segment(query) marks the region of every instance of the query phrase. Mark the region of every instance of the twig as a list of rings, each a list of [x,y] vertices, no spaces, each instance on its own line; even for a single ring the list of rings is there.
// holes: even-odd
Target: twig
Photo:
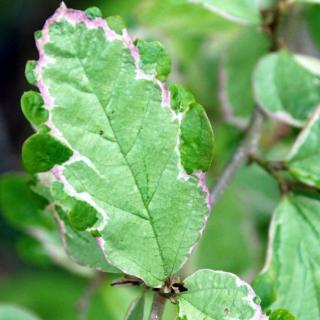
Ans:
[[[318,194],[320,193],[320,189],[314,186],[308,185],[302,182],[298,181],[293,181],[281,175],[281,171],[289,171],[285,163],[280,161],[268,161],[259,157],[255,155],[250,155],[250,161],[254,162],[257,164],[267,172],[274,177],[278,184],[279,188],[282,193],[286,193],[290,190],[303,190]]]
[[[254,111],[247,131],[246,136],[233,155],[229,163],[223,171],[221,175],[216,182],[211,190],[212,206],[214,206],[220,198],[222,194],[225,190],[232,178],[240,167],[248,160],[250,154],[254,153],[257,147],[259,140],[263,122],[264,117],[260,109],[257,106]]]
[[[155,292],[154,294],[151,312],[150,315],[149,320],[160,320],[162,317],[166,300],[166,298],[158,293],[159,292]]]
[[[90,281],[82,294],[77,302],[76,307],[77,307],[78,317],[79,320],[83,320],[87,319],[88,308],[89,306],[90,300],[92,297],[94,295],[101,285],[101,284],[105,278],[105,273],[98,271],[97,271],[94,277],[90,279]]]
[[[274,177],[278,184],[279,188],[282,193],[287,193],[289,190],[289,181],[286,180],[280,173],[280,171],[284,171],[287,170],[285,163],[278,161],[268,161],[259,157],[255,155],[251,154],[250,156],[249,154],[249,160],[256,163],[267,172]]]

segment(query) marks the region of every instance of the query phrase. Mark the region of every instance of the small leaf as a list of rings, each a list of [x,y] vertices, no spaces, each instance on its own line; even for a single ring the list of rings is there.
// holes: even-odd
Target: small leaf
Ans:
[[[172,106],[175,111],[179,112],[183,112],[187,110],[191,104],[195,103],[195,97],[188,91],[182,86],[177,84],[173,84],[175,85],[170,85],[169,89],[170,91]]]
[[[300,56],[294,56],[285,51],[277,53],[272,53],[261,59],[256,69],[254,79],[255,96],[258,103],[270,116],[294,126],[302,127],[307,120],[311,115],[313,111],[320,102],[320,65],[318,60]]]
[[[23,164],[26,170],[31,173],[43,172],[53,168],[54,165],[62,163],[66,161],[72,156],[72,152],[69,148],[49,134],[40,133],[32,136],[24,143],[22,150]]]
[[[156,41],[150,42],[145,41],[137,39],[135,43],[138,49],[141,56],[141,66],[144,71],[148,74],[155,74],[158,79],[162,81],[166,80],[168,76],[171,71],[171,60],[168,54],[160,43]]]
[[[262,272],[253,283],[254,289],[261,298],[265,308],[278,309],[288,309],[298,320],[320,319],[320,313],[319,307],[320,299],[319,293],[320,279],[318,272],[320,261],[320,240],[319,236],[320,232],[320,201],[303,196],[290,195],[283,198],[281,202],[274,213],[271,225],[268,253],[266,264]],[[270,294],[271,290],[274,294],[275,299],[270,299]],[[267,284],[263,283],[267,280]],[[272,286],[272,290],[268,289]]]
[[[100,17],[90,20],[84,12],[68,9],[63,4],[48,21],[42,32],[47,37],[37,40],[41,58],[37,63],[36,74],[38,86],[50,118],[46,123],[50,130],[49,134],[39,137],[44,141],[27,141],[24,147],[24,163],[31,172],[47,171],[38,175],[41,182],[48,187],[50,196],[64,213],[57,216],[66,229],[64,236],[70,243],[75,236],[76,242],[66,245],[79,262],[83,253],[77,247],[77,243],[82,238],[91,243],[98,241],[106,259],[117,268],[128,274],[141,278],[151,287],[159,287],[166,278],[179,270],[198,240],[210,207],[210,200],[205,181],[205,173],[201,171],[188,175],[181,160],[180,137],[183,114],[173,110],[167,85],[159,80],[165,78],[168,72],[168,57],[158,43],[139,42],[137,47],[124,29],[121,35],[110,28],[107,22]],[[86,231],[77,231],[71,228],[68,213],[77,201],[85,202],[98,212],[98,221]],[[198,111],[189,119],[195,129],[206,141],[197,142],[197,156],[202,155],[204,148],[212,143],[212,132],[202,110],[196,107]],[[202,164],[198,158],[197,163],[189,166],[193,170],[210,166],[209,153]],[[63,193],[54,191],[54,183],[62,185]],[[89,261],[91,252],[87,248],[85,260]],[[94,240],[92,234],[99,236]]]
[[[110,28],[118,34],[121,35],[123,31],[126,27],[126,25],[122,17],[118,16],[111,16],[106,19],[106,20]]]
[[[26,79],[31,85],[35,85],[37,81],[35,73],[36,63],[36,61],[32,60],[28,60],[30,61],[27,61],[25,69],[25,75]]]
[[[40,94],[34,91],[29,91],[24,93],[21,99],[21,105],[24,116],[28,119],[30,123],[36,127],[40,125],[48,119],[48,112],[43,106],[44,103],[42,98]]]
[[[292,148],[287,164],[290,172],[296,177],[303,182],[309,185],[315,186],[320,188],[320,174],[319,170],[320,148],[320,107],[315,112],[302,132],[301,132]]]
[[[269,320],[293,320],[297,319],[287,310],[283,309],[279,309],[277,310],[272,312],[270,316],[269,315]]]
[[[134,301],[130,304],[129,308],[125,317],[125,320],[142,320],[144,317],[144,308],[145,300],[145,296],[143,293],[143,295]]]
[[[97,220],[97,218],[98,212],[91,206],[86,203],[87,202],[82,202],[78,201],[74,207],[72,209],[69,214],[71,226],[80,231],[83,231],[93,226]]]
[[[261,23],[261,19],[259,9],[260,11],[259,5],[255,1],[249,0],[189,0],[189,2],[202,5],[209,10],[230,20],[242,24],[251,24],[256,25]]]
[[[7,304],[0,304],[0,320],[41,320],[38,317],[29,311],[19,306]]]
[[[102,17],[103,16],[101,10],[97,7],[90,7],[85,10],[85,12],[88,18],[92,20],[98,17]]]
[[[220,271],[216,271],[205,269],[198,271],[189,277],[185,279],[184,284],[188,290],[179,296],[179,317],[189,319],[239,319],[243,320],[258,319],[263,320],[268,318],[262,312],[260,307],[256,302],[256,296],[251,287],[233,274]]]
[[[187,173],[191,173],[199,171],[208,171],[209,168],[212,161],[213,153],[213,132],[208,118],[203,108],[200,104],[194,103],[190,107],[185,114],[182,122],[181,131],[181,143],[180,147],[181,153],[181,161]]]

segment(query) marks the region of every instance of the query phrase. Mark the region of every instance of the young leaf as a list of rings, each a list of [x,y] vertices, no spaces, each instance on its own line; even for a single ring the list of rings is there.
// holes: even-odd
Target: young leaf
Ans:
[[[288,311],[284,309],[280,309],[273,311],[270,315],[269,320],[296,320],[296,318]]]
[[[29,91],[24,93],[21,99],[21,105],[24,116],[27,118],[30,123],[36,127],[40,125],[48,119],[48,111],[44,108],[43,107],[43,100],[39,93],[33,91]]]
[[[39,318],[28,310],[19,306],[7,304],[0,304],[0,320],[40,320],[40,318]]]
[[[256,99],[259,104],[270,116],[294,126],[302,127],[311,115],[313,111],[320,102],[320,65],[318,60],[312,58],[301,56],[294,56],[284,50],[278,53],[272,53],[261,59],[256,69],[254,79],[254,86]]]
[[[288,165],[289,170],[292,174],[305,183],[309,185],[315,186],[320,188],[320,174],[319,170],[320,148],[320,108],[317,108],[307,125],[298,137],[293,147],[289,156]]]
[[[51,131],[46,135],[59,142],[56,147],[44,142],[46,148],[30,147],[24,162],[29,164],[30,171],[50,170],[38,177],[44,179],[43,183],[52,186],[52,182],[60,184],[66,197],[57,198],[51,187],[52,196],[66,214],[64,221],[69,221],[69,213],[77,202],[85,203],[97,213],[97,222],[91,219],[81,226],[89,237],[92,232],[103,248],[106,258],[115,266],[126,273],[142,278],[149,286],[159,287],[164,279],[178,271],[186,260],[192,248],[199,239],[210,207],[210,200],[203,170],[208,168],[212,157],[212,130],[202,110],[194,120],[194,129],[203,135],[204,141],[192,136],[193,149],[184,150],[183,159],[191,159],[190,151],[199,150],[187,172],[181,157],[184,118],[188,120],[192,107],[182,112],[176,112],[172,106],[169,92],[164,84],[157,77],[165,77],[167,73],[167,58],[158,44],[144,45],[141,53],[125,30],[120,34],[112,30],[104,19],[87,16],[84,12],[68,9],[63,4],[47,22],[37,43],[40,56],[36,69],[37,84],[50,116],[46,123]],[[64,150],[58,154],[52,150],[59,147]],[[203,154],[204,147],[207,153]]]
[[[219,271],[203,269],[198,271],[184,280],[184,284],[188,289],[188,291],[181,293],[178,299],[179,305],[179,317],[182,319],[237,319],[246,320],[253,319],[262,320],[268,318],[263,314],[259,304],[259,299],[255,294],[250,286],[233,274]]]
[[[189,0],[189,2],[196,3],[202,5],[209,10],[224,17],[225,18],[238,23],[243,24],[251,24],[256,25],[260,23],[261,19],[259,9],[259,5],[255,1],[249,0]]]
[[[129,307],[129,308],[125,317],[125,320],[140,320],[144,318],[144,310],[145,298],[144,293],[143,295],[134,301],[133,302]]]
[[[288,309],[298,320],[320,319],[320,313],[319,307],[320,299],[319,293],[320,281],[319,269],[320,261],[320,242],[319,238],[320,230],[320,201],[302,196],[289,195],[284,198],[275,211],[271,225],[268,253],[266,264],[262,272],[254,282],[253,286],[256,292],[261,297],[264,308],[269,308],[273,309],[282,308]]]

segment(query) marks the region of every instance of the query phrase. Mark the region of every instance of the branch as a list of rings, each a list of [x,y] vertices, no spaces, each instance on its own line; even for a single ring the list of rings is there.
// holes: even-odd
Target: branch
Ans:
[[[166,298],[158,293],[159,292],[155,292],[154,294],[151,312],[150,315],[149,320],[161,320],[164,309]]]
[[[280,172],[282,171],[286,171],[287,169],[286,164],[280,161],[268,161],[258,157],[258,156],[251,154],[250,155],[250,159],[248,159],[252,162],[254,162],[257,164],[267,172],[274,177],[274,178],[277,182],[281,193],[287,193],[289,190],[289,182],[282,176]]]
[[[248,159],[250,155],[254,153],[257,148],[259,140],[263,122],[264,117],[259,107],[256,107],[254,111],[247,131],[246,136],[237,149],[233,155],[229,163],[223,171],[221,175],[216,182],[211,190],[212,206],[214,207],[217,202],[220,198],[223,193],[233,177],[237,171]]]
[[[288,169],[285,163],[280,161],[268,161],[261,158],[255,155],[250,155],[250,161],[257,164],[267,172],[274,177],[278,184],[279,188],[282,193],[286,193],[290,190],[301,190],[319,194],[320,193],[320,189],[314,186],[308,185],[302,182],[298,181],[293,181],[281,175],[281,172],[288,172]]]

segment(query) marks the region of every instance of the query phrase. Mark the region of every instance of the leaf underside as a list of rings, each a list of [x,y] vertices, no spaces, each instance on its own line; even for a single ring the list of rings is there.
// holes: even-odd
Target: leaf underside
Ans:
[[[254,288],[261,298],[264,308],[269,308],[273,309],[284,308],[290,311],[298,320],[320,319],[320,313],[319,305],[320,301],[320,276],[318,268],[320,264],[320,201],[303,196],[299,196],[292,195],[284,198],[275,211],[271,227],[267,262],[265,268],[254,282]]]
[[[192,275],[185,279],[184,283],[189,290],[179,296],[179,317],[182,319],[206,319],[210,320],[223,319],[239,319],[244,320],[255,319],[260,320],[267,319],[263,314],[258,302],[258,298],[253,291],[252,288],[233,274],[225,272],[204,269],[198,271]]]
[[[288,161],[288,166],[289,170],[296,178],[309,185],[320,187],[319,158],[320,160],[320,107],[314,113],[309,122],[305,128],[300,134],[297,139],[291,151],[290,157]]]
[[[242,24],[258,25],[261,21],[258,4],[251,0],[189,0],[189,2],[198,4],[202,5],[209,10],[226,18],[230,20]]]
[[[210,207],[210,200],[205,182],[204,171],[209,168],[212,157],[212,130],[204,111],[198,112],[196,117],[188,114],[195,108],[189,104],[179,112],[171,107],[170,93],[162,81],[168,74],[168,60],[158,43],[138,43],[143,52],[139,52],[125,30],[120,34],[111,29],[104,19],[85,16],[83,12],[66,8],[63,4],[48,21],[37,40],[40,58],[34,71],[38,87],[44,102],[44,107],[49,113],[48,120],[41,125],[48,131],[35,134],[47,137],[47,143],[31,143],[27,141],[23,150],[23,158],[26,169],[34,173],[41,171],[38,177],[41,183],[49,188],[51,196],[59,208],[61,221],[70,221],[73,228],[78,228],[99,245],[105,257],[110,263],[124,272],[141,278],[150,286],[159,287],[165,278],[178,271],[186,260],[192,248],[198,240]],[[197,139],[184,123],[194,118],[194,129],[204,140]]]
[[[269,54],[261,59],[257,66],[254,77],[254,87],[256,100],[259,104],[270,116],[294,126],[301,127],[305,124],[320,101],[320,87],[319,64],[317,60],[307,57],[295,56],[283,50],[281,52]]]

